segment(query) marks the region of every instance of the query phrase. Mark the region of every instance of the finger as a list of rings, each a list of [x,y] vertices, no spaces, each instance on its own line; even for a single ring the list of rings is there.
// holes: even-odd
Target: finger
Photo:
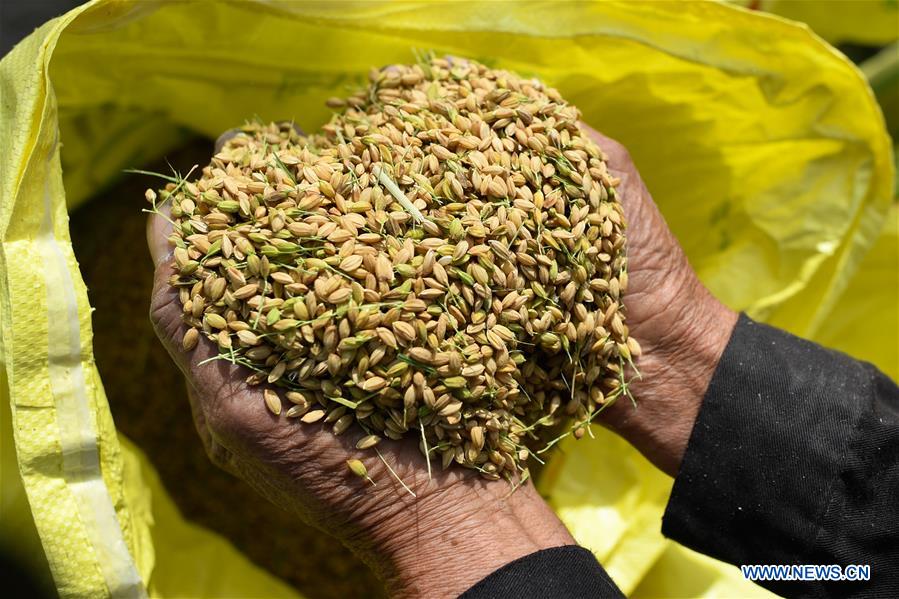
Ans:
[[[167,203],[157,206],[158,212],[150,215],[146,224],[146,238],[149,252],[154,264],[154,281],[151,296],[150,317],[157,335],[184,374],[188,374],[188,366],[181,351],[183,339],[186,328],[182,322],[182,310],[177,290],[171,286],[170,279],[175,273],[173,255],[174,246],[169,241],[173,226],[169,218],[170,211]]]
[[[151,298],[151,318],[158,336],[181,370],[188,376],[192,361],[186,360],[183,348],[183,338],[187,328],[183,323],[182,316],[183,312],[178,290],[171,285],[170,280],[175,273],[173,253],[174,247],[170,241],[173,225],[169,218],[169,204],[157,205],[159,214],[150,214],[146,226],[146,236],[149,251],[155,267],[153,288]],[[201,350],[198,355],[207,353]]]
[[[222,149],[227,142],[235,137],[241,133],[241,129],[233,128],[226,131],[219,136],[216,140],[214,146],[214,154],[218,154]]]
[[[611,170],[628,172],[632,170],[636,170],[630,155],[625,146],[616,140],[597,131],[581,121],[580,126],[585,133],[601,148],[608,158],[607,163]]]
[[[651,199],[627,150],[621,143],[597,131],[584,123],[579,123],[582,129],[600,148],[606,156],[608,168],[611,174],[619,178],[621,182],[618,189],[621,194],[621,200],[627,221],[636,222],[632,219],[639,218],[639,214],[643,209],[644,204],[652,203]]]
[[[618,189],[627,227],[629,289],[632,296],[642,290],[650,290],[658,285],[654,272],[669,272],[673,265],[685,262],[682,251],[654,201],[627,149],[619,142],[581,123],[582,130],[596,142],[607,156],[608,171],[621,180]],[[637,321],[643,319],[639,304],[630,308]]]
[[[169,352],[185,373],[189,370],[177,347],[179,338],[183,338],[184,327],[181,322],[181,311],[176,291],[169,284],[169,277],[173,274],[172,263],[172,253],[173,247],[168,238],[172,231],[172,224],[168,219],[170,212],[167,204],[158,207],[161,214],[151,214],[147,221],[147,246],[155,267],[151,316],[157,328],[157,333]],[[214,441],[206,423],[206,416],[196,396],[192,382],[187,378],[187,394],[196,428],[207,454],[214,463],[224,466],[225,462],[220,445]]]

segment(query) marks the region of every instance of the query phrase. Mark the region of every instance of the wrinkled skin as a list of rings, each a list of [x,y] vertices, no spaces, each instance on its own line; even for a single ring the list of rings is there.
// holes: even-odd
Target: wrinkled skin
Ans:
[[[720,303],[699,281],[653,200],[627,150],[622,145],[582,124],[591,137],[607,155],[610,170],[621,179],[620,190],[627,225],[628,287],[624,297],[629,333],[642,345],[642,355],[636,363],[641,377],[629,385],[638,405],[622,400],[606,408],[603,422],[625,438],[659,468],[672,476],[676,474],[703,396],[723,350],[737,321],[737,314]]]
[[[243,382],[249,372],[222,360],[200,365],[218,350],[204,338],[191,354],[181,351],[184,330],[177,292],[170,287],[171,249],[166,240],[170,226],[163,218],[150,217],[147,240],[157,266],[150,315],[160,339],[186,377],[195,425],[213,462],[245,480],[276,505],[337,537],[360,555],[384,581],[390,593],[403,596],[456,596],[501,565],[539,549],[575,542],[529,483],[512,493],[506,481],[489,482],[459,467],[443,471],[434,463],[432,480],[415,438],[378,445],[382,455],[417,497],[405,491],[374,453],[356,451],[354,445],[363,432],[353,429],[336,438],[325,424],[305,424],[272,415],[264,405],[261,386],[252,387]],[[699,282],[649,194],[626,150],[620,144],[584,127],[609,157],[610,170],[622,180],[619,189],[627,219],[629,285],[625,297],[628,327],[644,349],[637,363],[643,378],[631,385],[638,407],[624,400],[605,409],[603,423],[622,435],[665,472],[676,473],[703,395],[737,316],[717,302]],[[362,459],[377,486],[351,475],[345,464],[350,456]]]

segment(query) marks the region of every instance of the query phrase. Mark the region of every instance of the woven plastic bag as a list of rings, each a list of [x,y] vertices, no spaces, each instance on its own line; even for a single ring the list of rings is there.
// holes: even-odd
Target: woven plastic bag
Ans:
[[[899,38],[899,2],[892,0],[831,0],[814,2],[790,0],[742,0],[755,8],[805,23],[815,32],[831,43],[855,43],[874,46],[887,44]]]
[[[183,127],[211,137],[256,113],[267,119],[293,118],[308,131],[327,120],[323,100],[361,83],[369,66],[411,61],[413,47],[466,56],[546,80],[582,109],[586,122],[627,144],[662,210],[704,282],[729,305],[808,337],[833,328],[842,299],[866,251],[879,235],[893,186],[892,158],[881,115],[860,74],[849,62],[805,29],[782,20],[715,3],[421,3],[139,2],[96,0],[42,26],[0,61],[0,318],[1,393],[9,408],[3,424],[4,446],[16,449],[3,455],[3,527],[17,530],[23,547],[36,547],[35,530],[61,597],[134,596],[178,597],[297,596],[296,592],[250,563],[217,535],[182,520],[140,450],[116,433],[92,356],[90,308],[69,238],[66,211],[109,183],[125,167],[137,166],[174,146]],[[663,540],[658,526],[671,483],[624,443],[599,429],[595,438],[565,445],[548,465],[540,486],[580,542],[594,550],[624,591],[635,596],[764,595],[764,591],[738,578],[738,571]],[[891,337],[874,330],[848,347],[885,347]],[[138,245],[134,259],[146,259]]]

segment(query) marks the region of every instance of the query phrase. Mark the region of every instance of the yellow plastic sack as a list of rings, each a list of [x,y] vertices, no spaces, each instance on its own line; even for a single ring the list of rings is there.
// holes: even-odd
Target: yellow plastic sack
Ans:
[[[894,0],[815,0],[811,1],[783,0],[761,0],[752,4],[758,9],[808,24],[816,33],[828,41],[835,44],[847,42],[873,46],[884,45],[899,39],[899,3]]]
[[[5,449],[13,438],[18,472],[3,455],[3,505],[19,506],[4,522],[17,522],[24,547],[32,519],[61,597],[136,596],[173,597],[294,596],[298,594],[251,564],[214,533],[188,524],[177,513],[141,452],[117,435],[92,357],[90,308],[68,235],[67,211],[113,179],[123,168],[137,166],[178,143],[182,128],[212,136],[254,114],[270,119],[292,118],[309,131],[327,120],[323,100],[359,84],[370,66],[411,61],[413,47],[467,56],[547,80],[584,111],[584,119],[628,146],[663,212],[703,280],[729,305],[808,337],[819,334],[849,350],[875,355],[895,339],[888,331],[855,328],[851,342],[839,328],[855,271],[881,230],[893,186],[893,162],[881,115],[861,75],[850,63],[802,26],[716,3],[447,3],[139,2],[96,0],[42,26],[0,62],[0,350],[5,377],[0,390],[11,411],[1,424]],[[597,429],[595,439],[565,445],[548,466],[540,486],[580,542],[593,549],[625,592],[637,596],[746,596],[766,593],[739,578],[736,569],[692,553],[660,537],[660,518],[671,483],[622,442]],[[137,242],[134,259],[147,259]],[[885,315],[867,312],[869,323]]]

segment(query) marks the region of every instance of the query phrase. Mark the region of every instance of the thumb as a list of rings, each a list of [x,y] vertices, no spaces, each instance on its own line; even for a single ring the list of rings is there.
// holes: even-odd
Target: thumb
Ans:
[[[147,220],[146,231],[146,237],[149,251],[154,264],[158,270],[160,266],[169,261],[172,256],[173,248],[168,239],[172,231],[172,224],[167,220],[168,216],[168,205],[158,208],[162,214],[151,214]]]
[[[183,325],[181,304],[178,290],[170,284],[170,279],[176,271],[172,268],[174,247],[169,240],[173,227],[168,218],[168,206],[157,206],[159,213],[150,214],[146,224],[146,238],[149,252],[155,267],[150,309],[150,317],[158,336],[181,369],[187,374],[185,355],[183,351],[184,337],[187,328]]]
[[[179,293],[179,288],[172,285],[171,281],[178,271],[174,267],[174,246],[169,239],[172,235],[173,225],[169,219],[170,209],[168,202],[163,205],[157,204],[158,213],[150,214],[146,224],[146,236],[148,248],[155,267],[150,306],[150,317],[157,335],[179,368],[190,378],[195,363],[216,354],[215,350],[209,344],[197,343],[200,339],[190,340],[184,338],[190,328],[184,323],[184,309]],[[195,347],[197,351],[186,351]]]

